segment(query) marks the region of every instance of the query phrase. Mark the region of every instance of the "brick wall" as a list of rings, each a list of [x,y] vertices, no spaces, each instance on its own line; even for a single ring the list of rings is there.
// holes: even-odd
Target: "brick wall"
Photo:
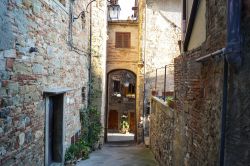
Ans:
[[[225,47],[226,39],[226,2],[221,0],[218,1],[206,1],[206,15],[207,33],[205,42],[200,47],[184,53],[175,59],[175,80],[176,116],[174,147],[174,159],[175,165],[218,165],[219,159],[220,129],[220,117],[222,105],[223,72],[223,59],[219,57],[211,59],[204,63],[195,62],[197,58],[222,48]]]

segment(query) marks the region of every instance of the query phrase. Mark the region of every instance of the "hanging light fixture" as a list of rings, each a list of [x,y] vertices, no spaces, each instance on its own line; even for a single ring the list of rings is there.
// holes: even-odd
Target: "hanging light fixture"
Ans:
[[[123,83],[124,87],[129,87],[129,81],[127,80]]]
[[[107,0],[108,4],[109,2],[108,9],[108,19],[111,20],[118,20],[119,18],[121,9],[119,3],[118,5],[118,0]],[[86,9],[81,12],[80,13],[77,17],[73,17],[73,22],[79,18],[81,17],[84,20],[86,20],[85,16],[87,15],[84,13],[88,13],[88,8],[92,2],[94,2],[97,0],[92,0],[87,4]]]
[[[126,71],[125,71],[122,76],[122,83],[124,87],[129,87],[130,84],[134,84],[135,83],[135,79],[133,75],[130,73]]]
[[[108,5],[108,19],[111,20],[118,20],[119,18],[121,9],[119,3],[118,5],[118,0],[113,0],[109,1],[110,3],[110,5]]]

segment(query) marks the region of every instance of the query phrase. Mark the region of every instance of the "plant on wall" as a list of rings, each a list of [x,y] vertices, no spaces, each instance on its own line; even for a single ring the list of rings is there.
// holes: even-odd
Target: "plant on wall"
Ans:
[[[82,132],[84,140],[87,142],[91,149],[94,149],[95,144],[99,141],[100,135],[102,130],[102,126],[100,121],[101,116],[99,111],[94,107],[90,107],[90,108],[83,110],[80,111],[81,122],[82,126]]]
[[[89,153],[94,149],[100,138],[100,133],[101,135],[102,128],[100,120],[100,112],[95,108],[90,107],[92,108],[82,109],[80,111],[81,129],[81,133],[80,140],[70,146],[67,150],[65,156],[65,161],[70,161],[79,159],[83,158],[84,159],[88,158]]]

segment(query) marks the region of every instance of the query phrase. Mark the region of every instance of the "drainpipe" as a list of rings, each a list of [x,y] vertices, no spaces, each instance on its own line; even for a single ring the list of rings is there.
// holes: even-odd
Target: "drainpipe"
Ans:
[[[226,55],[228,63],[237,69],[241,66],[242,62],[242,59],[240,54],[241,50],[241,26],[240,28],[241,22],[241,0],[227,0],[227,9],[228,7],[227,16],[228,21],[227,24],[227,51],[225,52],[229,52]]]
[[[226,137],[225,139],[226,119],[227,106],[228,94],[228,67],[229,65],[233,67],[234,69],[238,70],[242,63],[241,52],[241,30],[240,32],[241,26],[241,0],[227,0],[227,46],[225,55],[224,60],[224,73],[223,94],[223,104],[221,122],[221,133],[220,154],[220,166],[224,166],[225,165],[224,160],[225,162],[225,143]]]
[[[227,105],[228,97],[228,62],[225,56],[224,58],[224,70],[223,91],[222,111],[221,116],[221,134],[220,151],[220,166],[224,166],[224,159],[225,143],[225,136],[226,120]]]
[[[155,84],[155,91],[157,91],[157,70],[159,69],[156,69]],[[157,95],[156,94],[156,96],[157,96]]]
[[[164,78],[164,89],[163,87],[164,91],[164,94],[163,99],[165,103],[166,99],[166,75],[167,65],[165,65]]]
[[[89,34],[89,41],[90,39],[89,46],[89,70],[88,68],[89,72],[89,85],[88,100],[88,108],[90,105],[91,91],[92,79],[91,81],[92,77],[92,73],[91,75],[92,69],[91,71],[92,65],[92,6],[90,3],[90,22],[89,29],[90,27]]]

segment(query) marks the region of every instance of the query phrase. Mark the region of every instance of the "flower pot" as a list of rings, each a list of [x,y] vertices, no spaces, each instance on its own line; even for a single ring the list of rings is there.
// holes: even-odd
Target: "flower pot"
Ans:
[[[156,96],[157,95],[157,91],[156,90],[152,90],[151,92],[152,96]]]

